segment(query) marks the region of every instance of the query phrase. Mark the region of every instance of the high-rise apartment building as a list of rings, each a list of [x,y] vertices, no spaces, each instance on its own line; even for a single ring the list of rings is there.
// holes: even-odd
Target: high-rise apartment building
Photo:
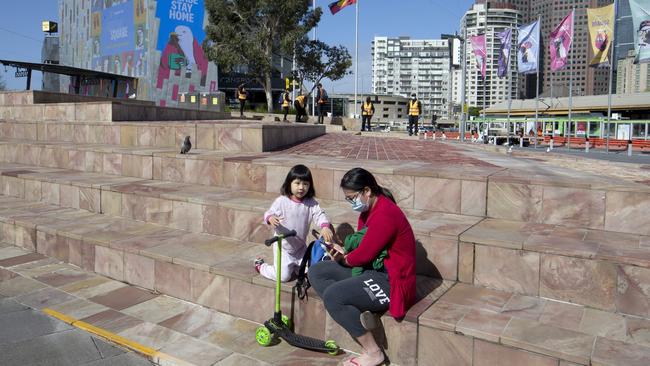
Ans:
[[[511,50],[514,50],[516,42],[516,29],[521,25],[522,15],[514,6],[506,4],[492,5],[486,13],[486,4],[474,4],[471,9],[466,12],[461,22],[461,33],[467,37],[466,53],[464,59],[466,63],[466,103],[471,106],[482,108],[508,99],[508,93],[513,99],[517,99],[517,86],[519,75],[516,70],[516,54],[511,51],[508,74],[503,78],[498,78],[498,61],[501,44],[497,34],[508,28],[513,29],[511,40]],[[481,75],[481,71],[477,66],[469,38],[481,34],[486,34],[486,46],[487,56],[485,81]],[[455,74],[454,80],[460,80],[460,69]],[[455,102],[460,95],[454,93]]]
[[[650,92],[650,64],[648,63],[634,64],[635,54],[635,49],[630,49],[625,58],[619,58],[617,68],[616,91],[617,94],[630,94],[646,92]]]
[[[372,86],[373,94],[396,95],[408,96],[412,93],[416,93],[422,104],[424,118],[428,118],[434,115],[441,117],[447,117],[448,90],[449,78],[449,64],[450,60],[447,40],[416,40],[405,37],[394,38],[386,37],[375,37],[372,43]]]
[[[523,16],[523,24],[527,24],[541,18],[541,42],[542,58],[540,74],[540,94],[545,96],[564,97],[569,95],[569,77],[572,71],[573,77],[573,95],[594,95],[607,93],[608,87],[608,69],[588,67],[593,55],[590,45],[586,9],[604,6],[611,4],[613,0],[503,0],[499,1],[485,0],[477,0],[476,4],[486,4],[490,7],[511,6],[520,11]],[[552,73],[550,69],[550,56],[548,50],[548,36],[569,13],[575,7],[574,36],[569,64],[562,70]],[[535,98],[535,75],[530,75],[522,78],[520,93],[520,98]],[[488,18],[493,13],[490,9]]]

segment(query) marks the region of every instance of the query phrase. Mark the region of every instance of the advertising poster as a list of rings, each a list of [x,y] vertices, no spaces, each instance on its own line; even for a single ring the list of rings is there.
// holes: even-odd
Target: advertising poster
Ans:
[[[534,22],[523,26],[518,29],[518,36],[517,40],[518,48],[517,54],[518,68],[519,73],[537,73],[539,54],[539,41],[540,33],[538,20]]]
[[[573,37],[573,19],[574,13],[572,10],[563,20],[554,31],[551,32],[549,36],[549,52],[551,63],[550,67],[552,71],[557,71],[562,69],[567,63]]]
[[[157,75],[156,88],[162,89],[170,78],[170,73],[194,80],[198,85],[191,84],[195,87],[200,86],[205,87],[208,69],[208,61],[202,49],[202,43],[205,38],[203,23],[205,11],[203,0],[158,0],[156,15],[160,20],[160,25],[156,49],[161,52],[161,57]]]
[[[477,68],[480,72],[483,80],[485,79],[486,71],[486,63],[487,59],[486,55],[487,53],[486,51],[485,34],[479,35],[470,37],[470,41],[476,60]]]
[[[608,64],[609,60],[608,56],[612,37],[614,33],[614,4],[602,7],[591,9],[587,9],[588,23],[591,45],[594,54],[594,58],[590,62],[589,66],[596,67]]]
[[[650,0],[629,0],[632,15],[634,30],[634,43],[636,56],[635,59],[635,63],[645,63],[650,62]]]

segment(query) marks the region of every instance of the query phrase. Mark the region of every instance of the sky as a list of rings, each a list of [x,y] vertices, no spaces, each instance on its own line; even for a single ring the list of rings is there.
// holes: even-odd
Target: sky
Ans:
[[[438,39],[442,33],[452,33],[458,30],[461,17],[474,1],[469,0],[359,0],[359,91],[369,92],[371,88],[371,42],[374,36],[407,36],[418,39]],[[58,21],[58,0],[22,0],[13,1],[0,12],[0,59],[40,62],[42,41],[44,36],[41,30],[41,21],[46,20]],[[316,0],[316,5],[323,8],[324,14],[316,31],[318,39],[332,45],[342,45],[348,48],[350,53],[354,58],[355,38],[355,6],[346,7],[333,17],[326,5],[335,0]],[[354,89],[354,76],[350,76],[335,82],[327,80],[322,83],[331,93],[352,93]],[[25,89],[25,78],[14,78],[14,68],[0,68],[0,74],[9,89]],[[40,72],[35,72],[31,81],[34,88],[40,88],[41,78]]]

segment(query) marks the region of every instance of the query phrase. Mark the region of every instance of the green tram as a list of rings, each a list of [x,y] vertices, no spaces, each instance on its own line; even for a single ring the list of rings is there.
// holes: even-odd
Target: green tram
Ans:
[[[539,117],[536,125],[534,117],[511,117],[509,125],[507,117],[477,117],[472,121],[468,121],[467,131],[476,131],[497,144],[505,143],[509,137],[518,139],[523,134],[524,138],[543,137],[560,136],[578,138],[607,138],[607,117],[579,116],[574,116],[569,124],[568,117]],[[624,140],[650,140],[650,120],[631,120],[611,119],[609,123],[609,139]]]

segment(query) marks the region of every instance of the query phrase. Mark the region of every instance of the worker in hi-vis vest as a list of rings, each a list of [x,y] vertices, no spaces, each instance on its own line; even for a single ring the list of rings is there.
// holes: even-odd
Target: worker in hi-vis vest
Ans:
[[[371,129],[371,119],[374,114],[375,110],[374,105],[371,100],[371,96],[368,96],[362,106],[362,126],[361,131],[370,131]]]
[[[307,117],[306,108],[305,110],[306,102],[306,97],[303,92],[299,92],[301,93],[296,97],[296,99],[294,102],[294,107],[296,111],[296,117],[295,122],[302,122],[301,119],[303,115]]]
[[[237,97],[239,101],[240,105],[240,117],[243,117],[243,113],[245,104],[247,99],[247,92],[245,88],[244,89],[244,84],[242,84],[238,86],[237,91]]]
[[[283,120],[283,121],[287,121],[287,117],[288,115],[291,102],[289,89],[285,89],[285,90],[282,96],[282,107],[284,115]]]
[[[416,93],[412,93],[411,98],[408,103],[408,130],[409,136],[412,136],[414,132],[417,135],[419,131],[418,126],[419,117],[421,114],[421,102],[417,98]]]

